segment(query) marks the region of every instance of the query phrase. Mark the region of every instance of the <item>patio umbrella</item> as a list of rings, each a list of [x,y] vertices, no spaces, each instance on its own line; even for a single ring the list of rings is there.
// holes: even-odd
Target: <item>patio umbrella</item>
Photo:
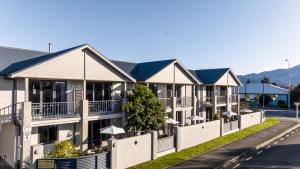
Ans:
[[[230,111],[226,112],[223,112],[223,115],[225,115],[229,117],[234,116],[238,115],[237,114],[237,113]]]
[[[206,120],[204,118],[196,115],[188,117],[188,119],[193,120],[191,121],[202,120]]]
[[[114,126],[108,126],[110,127],[102,128],[100,129],[100,133],[103,134],[115,135],[125,133],[125,132],[123,128],[119,128]]]
[[[246,109],[241,109],[240,112],[249,113],[254,112],[252,110],[245,108]]]
[[[167,118],[165,121],[165,123],[170,124],[178,124],[179,122],[171,118]]]

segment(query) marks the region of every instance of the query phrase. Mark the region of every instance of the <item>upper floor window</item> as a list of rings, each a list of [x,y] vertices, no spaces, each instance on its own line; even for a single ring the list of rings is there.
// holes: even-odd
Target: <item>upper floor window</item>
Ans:
[[[58,127],[56,126],[42,126],[44,127],[40,127],[38,128],[39,138],[39,143],[44,144],[52,143],[58,140]]]

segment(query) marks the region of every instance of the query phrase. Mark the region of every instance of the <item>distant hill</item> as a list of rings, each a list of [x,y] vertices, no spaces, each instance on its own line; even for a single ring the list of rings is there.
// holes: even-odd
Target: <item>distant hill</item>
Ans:
[[[253,83],[259,83],[264,76],[270,78],[271,82],[274,82],[282,86],[287,86],[288,82],[288,69],[274,69],[276,70],[262,72],[260,73],[253,73],[245,75],[239,75],[238,77],[242,83],[246,83],[245,82],[248,78]],[[291,71],[291,85],[295,85],[300,84],[300,65],[299,65],[292,67],[290,71]]]

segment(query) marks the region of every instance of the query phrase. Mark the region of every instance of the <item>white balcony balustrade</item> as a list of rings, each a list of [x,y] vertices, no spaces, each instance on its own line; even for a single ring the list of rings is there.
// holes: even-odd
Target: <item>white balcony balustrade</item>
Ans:
[[[238,101],[238,95],[236,94],[232,95],[230,95],[229,99],[230,97],[230,102],[233,103],[237,103]]]
[[[0,124],[12,122],[14,120],[19,120],[19,115],[20,113],[23,109],[23,104],[21,103],[18,103],[11,105],[0,109]]]
[[[172,98],[158,98],[158,101],[162,102],[165,107],[167,108],[171,108],[172,104]]]
[[[180,108],[187,107],[192,107],[193,106],[192,101],[192,97],[184,97],[182,98],[176,98],[176,107]]]
[[[217,104],[227,104],[227,97],[225,96],[216,96]]]
[[[89,101],[89,115],[97,115],[110,113],[115,112],[120,112],[121,110],[122,100],[103,100],[101,101]]]
[[[42,120],[60,118],[73,117],[78,116],[78,112],[77,107],[74,102],[49,102],[47,103],[32,103],[32,119],[35,120]]]

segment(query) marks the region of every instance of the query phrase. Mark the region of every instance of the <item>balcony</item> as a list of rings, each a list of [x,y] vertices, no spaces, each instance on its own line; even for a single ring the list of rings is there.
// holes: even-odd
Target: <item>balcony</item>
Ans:
[[[103,100],[101,101],[89,101],[89,115],[91,116],[104,115],[108,115],[115,112],[121,112],[122,100]]]
[[[227,104],[227,97],[225,96],[216,96],[217,105],[218,104]]]
[[[33,121],[46,120],[57,119],[64,118],[79,117],[78,110],[78,109],[74,102],[49,102],[47,103],[32,103],[32,119]]]
[[[0,111],[0,124],[8,123],[13,121],[14,120],[19,120],[19,115],[23,109],[23,104],[21,103],[17,103],[6,107],[1,108]]]
[[[184,97],[182,98],[176,98],[176,107],[179,108],[188,107],[192,107],[193,106],[192,101],[192,97]]]
[[[213,101],[213,97],[211,96],[207,96],[203,98],[203,100],[204,104],[208,105],[212,105]]]
[[[158,101],[162,102],[165,107],[167,108],[171,108],[172,106],[172,99],[170,98],[158,98]]]
[[[230,102],[233,103],[237,103],[238,101],[238,95],[236,94],[234,95],[230,95],[229,99],[230,97]]]

